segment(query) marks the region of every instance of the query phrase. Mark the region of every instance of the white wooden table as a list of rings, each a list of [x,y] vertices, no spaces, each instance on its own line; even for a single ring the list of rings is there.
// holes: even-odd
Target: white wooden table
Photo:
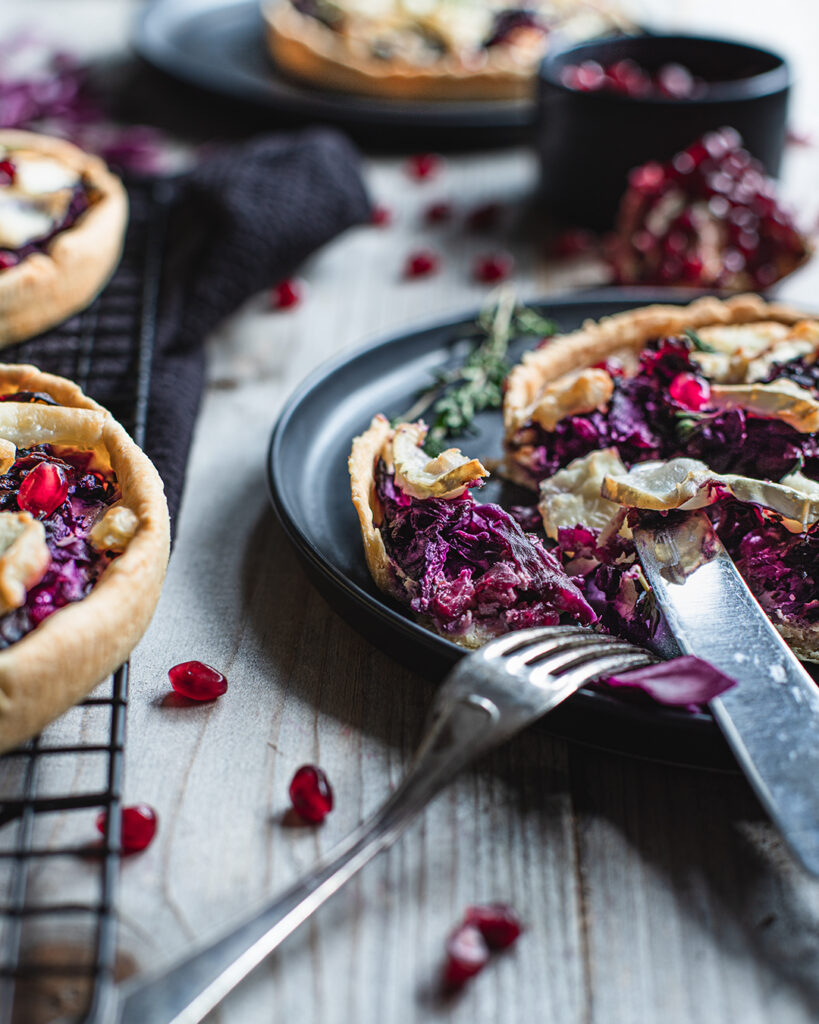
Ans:
[[[158,613],[133,658],[126,764],[126,802],[148,801],[159,813],[160,827],[154,845],[122,867],[120,943],[124,969],[148,970],[172,959],[225,922],[303,873],[384,798],[401,774],[419,732],[433,687],[366,643],[335,615],[306,579],[271,511],[264,478],[267,441],[278,411],[293,387],[321,361],[379,336],[473,309],[487,293],[469,278],[477,243],[454,226],[425,227],[420,214],[432,200],[451,199],[459,211],[496,198],[516,208],[533,188],[537,169],[530,153],[518,151],[448,158],[443,174],[424,185],[410,184],[398,158],[366,161],[373,195],[395,211],[392,227],[351,230],[301,268],[307,299],[296,310],[274,314],[260,295],[209,340],[210,383],[199,419],[175,549]],[[605,1024],[807,1024],[819,1016],[819,885],[796,870],[741,777],[643,762],[565,743],[537,727],[461,776],[393,850],[374,864],[226,1000],[210,1019],[221,1024],[419,1024],[423,1022]],[[665,24],[761,40],[790,54],[800,77],[792,121],[819,141],[819,15],[805,0],[668,3],[645,4]],[[498,958],[457,999],[441,1000],[437,983],[445,938],[469,903],[499,899],[519,907],[528,929],[512,952]],[[98,51],[122,47],[132,3],[110,0],[30,0],[24,9],[0,8],[0,30],[33,14],[68,46]],[[322,765],[335,787],[336,809],[320,829],[283,826],[290,775],[304,761]],[[180,708],[166,704],[168,667],[195,657],[226,673],[231,689],[214,705]],[[522,296],[544,295],[595,278],[544,263],[538,241],[509,226]],[[819,210],[819,148],[789,148],[785,187],[812,221]],[[74,862],[37,870],[32,883],[37,892],[84,891],[86,866]],[[443,271],[430,279],[406,283],[400,274],[407,251],[423,243],[442,251]],[[73,814],[48,822],[44,841],[87,840],[94,822]],[[788,282],[783,296],[815,307],[819,302],[819,262]]]

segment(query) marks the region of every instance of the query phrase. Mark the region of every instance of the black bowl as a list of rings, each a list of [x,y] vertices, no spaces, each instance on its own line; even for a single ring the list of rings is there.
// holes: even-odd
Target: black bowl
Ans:
[[[769,174],[777,177],[785,142],[787,105],[791,81],[790,69],[783,58],[771,52],[730,41],[688,36],[660,36],[644,35],[586,43],[548,55],[540,67],[535,141],[541,160],[541,194],[555,221],[603,229],[611,227],[631,168],[651,160],[666,161],[707,132],[729,125],[738,130],[749,152],[760,160]],[[681,64],[708,84],[702,94],[688,99],[672,99],[661,96],[635,97],[611,91],[579,91],[562,84],[561,73],[566,66],[593,59],[605,67],[628,57],[649,72],[669,63]]]

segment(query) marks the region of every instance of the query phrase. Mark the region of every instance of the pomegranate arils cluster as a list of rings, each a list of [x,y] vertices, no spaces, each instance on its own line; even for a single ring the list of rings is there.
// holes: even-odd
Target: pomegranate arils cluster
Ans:
[[[619,93],[635,98],[661,98],[679,100],[702,96],[707,90],[707,83],[693,75],[689,69],[677,63],[667,63],[654,72],[646,70],[631,59],[624,59],[605,66],[593,60],[584,61],[576,65],[566,65],[561,72],[561,82],[567,87],[577,91],[590,92],[606,91]]]
[[[765,288],[794,270],[810,256],[810,243],[778,201],[774,182],[765,176],[762,166],[743,149],[739,134],[729,128],[707,134],[665,164],[650,162],[631,171],[628,188],[621,201],[614,233],[607,252],[618,284],[677,284],[734,291]]]
[[[211,701],[223,695],[227,690],[228,686],[226,677],[215,669],[199,661],[190,661],[175,665],[168,671],[169,679],[174,690],[181,695],[191,700],[198,701]]]
[[[481,970],[489,961],[490,951],[506,949],[514,943],[522,932],[521,922],[512,908],[505,904],[496,903],[469,907],[462,923],[449,937],[446,947],[446,960],[444,968],[444,983],[451,988],[459,987]]]
[[[121,848],[123,853],[128,854],[142,851],[151,843],[157,831],[158,821],[156,813],[149,805],[139,804],[123,808],[122,814],[121,839]],[[107,823],[107,812],[102,812],[97,818],[96,825],[100,833],[105,834]]]
[[[320,824],[333,808],[333,792],[326,775],[322,769],[312,765],[304,765],[297,770],[290,784],[289,795],[293,808],[302,819],[312,824]]]
[[[41,516],[46,517],[50,515],[65,501],[68,491],[68,482],[63,472],[58,467],[47,462],[40,462],[25,476],[20,485],[17,497],[18,507],[23,511],[27,511],[37,517]]]

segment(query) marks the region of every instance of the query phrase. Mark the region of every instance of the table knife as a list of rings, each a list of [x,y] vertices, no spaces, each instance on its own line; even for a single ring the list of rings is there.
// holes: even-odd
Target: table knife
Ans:
[[[645,574],[668,627],[683,654],[693,654],[710,662],[738,684],[710,702],[709,708],[760,801],[796,857],[811,874],[819,875],[819,689],[770,621],[746,585],[704,513],[674,513],[634,529],[636,547]]]

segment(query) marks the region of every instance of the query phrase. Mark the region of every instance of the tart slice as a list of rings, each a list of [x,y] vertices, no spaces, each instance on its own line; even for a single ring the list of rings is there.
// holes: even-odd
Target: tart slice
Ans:
[[[626,21],[598,0],[537,0],[524,4],[514,0],[268,0],[262,4],[269,49],[280,70],[320,88],[387,98],[415,100],[494,100],[527,99],[533,96],[537,68],[555,31],[578,42],[626,26]]]
[[[157,601],[168,557],[169,525],[162,484],[152,464],[113,417],[66,379],[41,372],[32,366],[0,364],[0,750],[8,749],[33,734],[81,698],[125,660],[147,626]]]
[[[399,424],[394,430],[384,416],[377,415],[366,432],[354,439],[349,462],[352,497],[359,518],[368,568],[378,588],[412,612],[422,624],[463,647],[474,648],[503,633],[524,627],[557,624],[563,615],[586,625],[597,618],[572,579],[564,572],[557,558],[498,505],[477,503],[472,491],[488,473],[478,460],[470,460],[453,448],[432,459],[422,450],[427,428],[421,423]]]
[[[106,283],[119,261],[127,219],[127,197],[120,180],[110,173],[102,161],[63,140],[24,131],[0,130],[0,346],[33,336],[87,306]]]

